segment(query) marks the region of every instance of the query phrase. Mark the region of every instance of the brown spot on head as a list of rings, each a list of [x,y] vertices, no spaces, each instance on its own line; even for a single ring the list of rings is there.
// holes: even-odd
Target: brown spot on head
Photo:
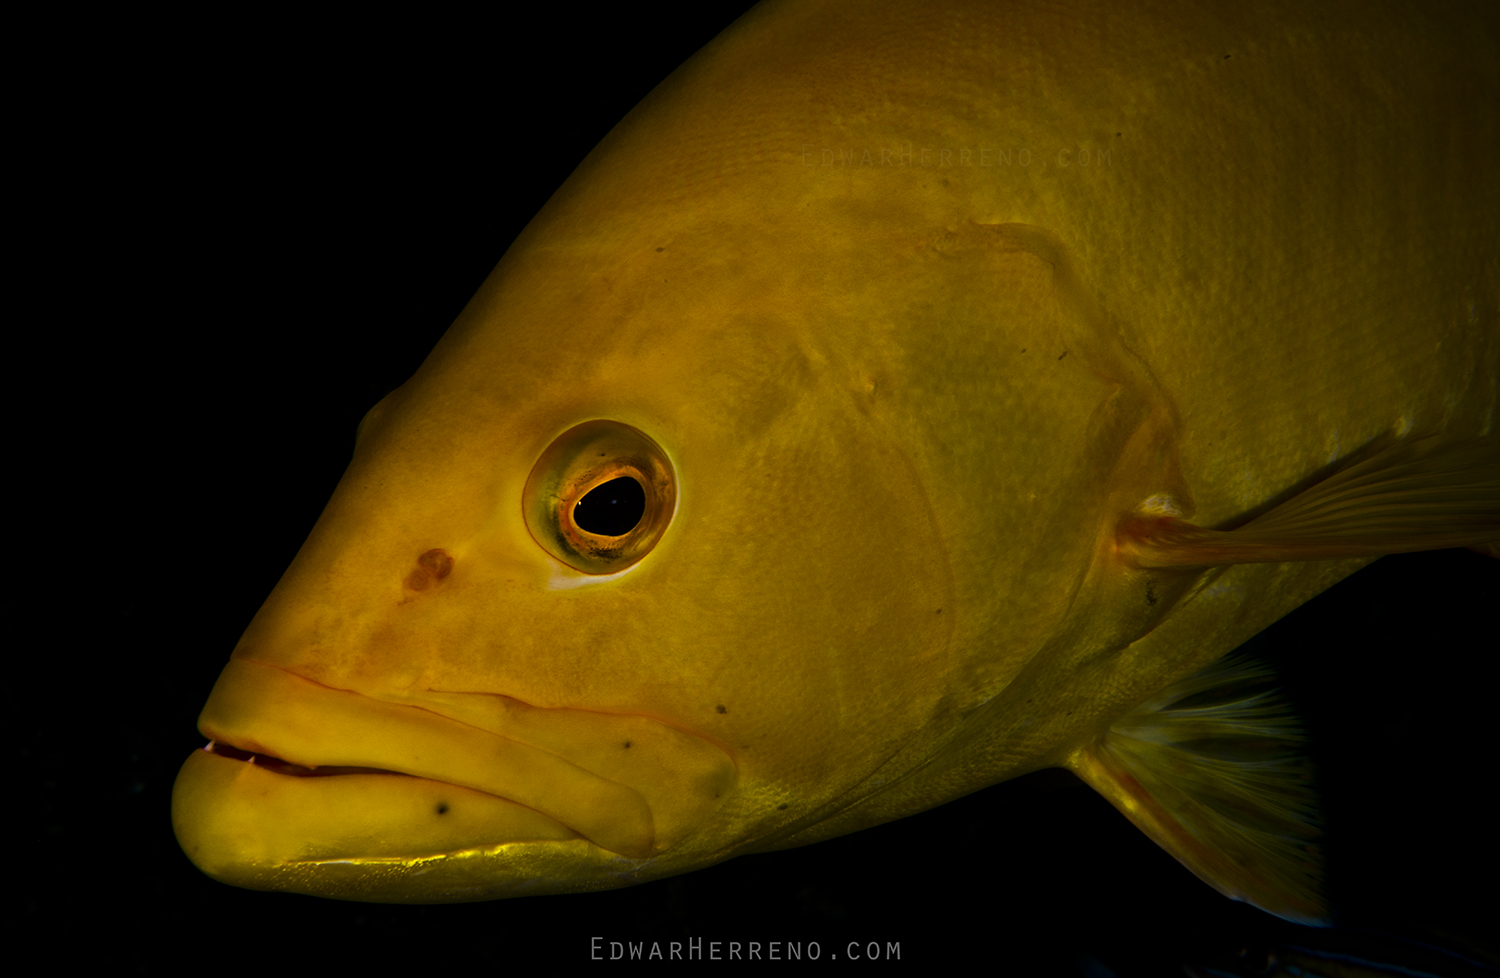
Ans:
[[[433,549],[421,555],[418,559],[419,566],[429,571],[439,580],[446,578],[451,572],[453,565],[453,559],[443,549]]]
[[[716,712],[720,714],[727,714],[727,708],[721,704],[716,707]]]
[[[432,549],[420,555],[417,560],[417,567],[406,578],[404,583],[407,590],[422,591],[446,578],[451,573],[454,561],[443,549]]]

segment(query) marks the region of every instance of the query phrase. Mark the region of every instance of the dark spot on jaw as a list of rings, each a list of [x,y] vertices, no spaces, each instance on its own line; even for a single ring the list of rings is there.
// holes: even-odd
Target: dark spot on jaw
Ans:
[[[436,808],[436,812],[439,816],[444,815],[449,811],[449,805],[445,802],[439,802]]]
[[[1154,581],[1148,579],[1146,587],[1146,600],[1148,606],[1154,606],[1158,601],[1154,592]]]
[[[785,810],[789,807],[788,804],[782,804],[778,806],[778,810]]]
[[[627,740],[624,744],[624,749],[628,749],[632,746],[632,742]]]
[[[716,707],[716,712],[719,714],[727,714],[727,708],[721,704]]]
[[[1068,355],[1068,351],[1065,350],[1057,359],[1060,361]]]

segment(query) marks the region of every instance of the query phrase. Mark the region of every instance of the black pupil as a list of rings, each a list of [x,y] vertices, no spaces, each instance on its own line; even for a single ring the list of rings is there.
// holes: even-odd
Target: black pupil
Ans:
[[[640,522],[645,510],[645,496],[643,488],[633,477],[620,477],[598,486],[588,492],[574,505],[573,518],[576,525],[584,531],[603,536],[620,536],[629,532]]]

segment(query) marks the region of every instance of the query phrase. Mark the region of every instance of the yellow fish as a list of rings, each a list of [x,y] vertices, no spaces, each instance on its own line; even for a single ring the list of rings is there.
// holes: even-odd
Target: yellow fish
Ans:
[[[1071,767],[1178,858],[1224,892],[1297,920],[1322,919],[1314,834],[1291,723],[1248,665],[1213,663],[1267,624],[1380,553],[1500,540],[1493,413],[1497,386],[1496,131],[1487,24],[1423,15],[1357,11],[1035,9],[987,4],[767,5],[755,9],[664,83],[597,148],[518,240],[415,377],[366,416],[351,467],[310,538],[235,650],[199,722],[213,746],[188,758],[173,796],[177,838],[205,872],[236,884],[370,900],[466,900],[624,885],[876,825],[1043,766]]]

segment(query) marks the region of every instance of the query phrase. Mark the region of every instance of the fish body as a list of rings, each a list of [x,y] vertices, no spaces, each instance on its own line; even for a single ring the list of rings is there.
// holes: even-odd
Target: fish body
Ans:
[[[449,900],[613,886],[876,825],[1043,766],[1070,765],[1141,703],[1192,675],[1373,556],[1153,567],[1122,546],[1121,526],[1152,518],[1232,530],[1365,460],[1437,437],[1490,452],[1497,358],[1496,192],[1484,173],[1497,142],[1480,32],[1454,15],[1362,14],[1355,39],[1336,8],[1208,15],[1188,5],[1127,12],[1030,7],[771,5],[755,10],[671,78],[602,143],[522,235],[416,376],[366,417],[349,471],[303,549],[236,649],[200,725],[223,748],[188,760],[174,803],[178,836],[200,867],[233,883],[369,899]],[[607,574],[560,559],[528,513],[542,462],[602,421],[612,460],[657,459],[666,469],[662,531],[638,562]],[[1351,165],[1346,151],[1364,137],[1377,147]]]

